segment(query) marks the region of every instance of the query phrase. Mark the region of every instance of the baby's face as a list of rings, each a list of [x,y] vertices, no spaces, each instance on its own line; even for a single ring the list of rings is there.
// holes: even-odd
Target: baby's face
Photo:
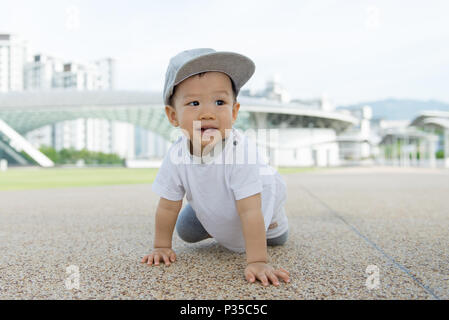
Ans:
[[[206,145],[212,146],[216,144],[220,138],[225,139],[228,135],[231,128],[236,119],[240,105],[234,101],[231,80],[226,74],[219,72],[207,72],[201,76],[195,75],[188,78],[176,86],[176,90],[172,100],[173,106],[166,106],[166,113],[169,120],[174,126],[180,126],[191,141],[196,141],[193,139],[201,139],[201,152]],[[209,127],[213,129],[206,129],[203,127]]]

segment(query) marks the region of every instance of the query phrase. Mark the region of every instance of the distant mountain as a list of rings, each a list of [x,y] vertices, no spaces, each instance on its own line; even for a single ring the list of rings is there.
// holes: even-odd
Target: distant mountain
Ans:
[[[449,111],[449,104],[434,100],[422,101],[418,100],[396,99],[387,99],[378,101],[362,103],[354,105],[337,107],[337,109],[356,109],[366,105],[371,106],[373,113],[373,118],[382,118],[388,120],[413,120],[420,112],[428,110]]]

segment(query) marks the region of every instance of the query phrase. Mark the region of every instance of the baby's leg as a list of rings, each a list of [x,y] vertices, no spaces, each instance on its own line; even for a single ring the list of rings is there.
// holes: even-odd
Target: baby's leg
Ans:
[[[269,239],[267,239],[267,245],[270,246],[275,246],[282,245],[287,241],[288,235],[288,230],[281,235],[277,237]]]
[[[192,243],[204,240],[205,239],[210,238],[210,236],[204,228],[199,220],[197,219],[196,214],[189,202],[179,214],[176,225],[176,229],[178,234],[181,239],[187,242]]]

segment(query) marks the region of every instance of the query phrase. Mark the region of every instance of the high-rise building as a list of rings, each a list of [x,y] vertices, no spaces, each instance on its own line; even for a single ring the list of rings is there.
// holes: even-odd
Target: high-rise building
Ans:
[[[287,103],[290,102],[290,96],[286,89],[281,85],[280,80],[280,76],[277,74],[275,74],[270,77],[266,83],[266,86],[264,90],[257,92],[252,91],[254,90],[246,89],[241,91],[240,94],[242,96],[256,97],[261,98],[265,98],[283,103]]]
[[[59,73],[63,71],[63,60],[40,54],[36,54],[31,62],[27,62],[24,67],[24,90],[49,90],[55,88],[55,83],[54,78],[55,74]]]
[[[24,86],[23,75],[23,71],[24,65],[27,59],[27,43],[18,37],[18,36],[10,34],[0,34],[0,92],[17,91],[22,91]]]
[[[9,34],[0,34],[0,92],[28,90],[109,90],[115,88],[115,60],[111,58],[106,58],[84,63],[69,61],[40,53],[35,55],[28,59],[26,42],[22,40],[17,36]],[[125,158],[146,157],[161,157],[165,154],[166,144],[161,136],[155,135],[144,129],[135,129],[133,124],[121,122],[114,122],[103,119],[77,119],[64,121],[36,129],[26,134],[26,138],[37,148],[43,145],[52,145],[57,151],[65,148],[84,149],[108,153],[115,153]]]
[[[135,159],[135,144],[136,143],[135,136],[135,132],[134,125],[126,122],[114,121],[116,122],[112,122],[111,137],[111,152],[119,155],[120,157],[128,159]]]
[[[24,65],[24,90],[108,90],[114,88],[114,72],[115,62],[111,57],[84,64],[73,62],[68,62],[61,59],[42,54],[35,54],[32,60]],[[42,136],[50,132],[46,128],[34,130],[40,134],[31,133],[27,136],[34,141],[31,143],[37,144],[41,141],[51,140],[53,147],[57,150],[65,148],[73,148],[77,150],[86,149],[92,151],[108,153],[118,153],[123,157],[131,157],[129,149],[133,152],[133,148],[128,148],[134,144],[133,137],[129,137],[124,147],[112,139],[124,140],[118,138],[119,134],[114,134],[113,130],[119,130],[120,125],[113,125],[110,121],[103,119],[78,119],[60,122],[49,126],[53,132],[51,139]],[[39,141],[35,140],[39,136]]]
[[[140,127],[136,126],[135,135],[135,151],[136,159],[162,159],[171,144],[164,138],[158,134]]]
[[[86,126],[85,119],[78,119],[74,120],[61,122],[56,123],[51,126],[53,131],[53,147],[57,150],[72,148],[79,150],[86,148]]]
[[[112,126],[110,121],[103,119],[85,119],[85,125],[84,129],[85,139],[85,147],[87,150],[106,153],[112,153]]]
[[[61,59],[56,58],[41,54],[34,55],[33,61],[26,63],[24,67],[24,90],[31,90],[65,89],[78,90],[108,90],[114,88],[114,76],[115,62],[112,58],[107,58],[84,64],[72,62],[65,62]]]
[[[103,60],[99,60],[91,63],[85,64],[71,62],[63,64],[63,71],[59,72],[54,75],[54,87],[57,88],[84,90],[106,90],[113,89],[114,85],[113,81],[114,67],[114,60],[108,58]]]
[[[111,58],[105,58],[92,62],[96,70],[96,74],[95,85],[98,90],[111,89],[115,88],[115,60]]]

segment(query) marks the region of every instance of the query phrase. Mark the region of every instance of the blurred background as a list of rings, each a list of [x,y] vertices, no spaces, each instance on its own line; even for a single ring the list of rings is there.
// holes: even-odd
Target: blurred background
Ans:
[[[199,47],[208,47],[220,51],[234,51],[249,56],[256,64],[256,72],[239,94],[241,109],[235,127],[242,129],[272,129],[276,134],[276,144],[266,143],[266,137],[256,137],[261,145],[265,145],[271,164],[283,170],[348,166],[408,166],[434,168],[449,168],[449,5],[447,1],[276,1],[128,1],[44,1],[2,0],[0,14],[0,188],[12,188],[22,175],[13,170],[51,168],[43,170],[47,176],[51,170],[61,168],[75,169],[104,167],[157,169],[177,133],[166,120],[162,98],[165,72],[170,58],[183,50]],[[129,170],[121,179],[132,176]]]

